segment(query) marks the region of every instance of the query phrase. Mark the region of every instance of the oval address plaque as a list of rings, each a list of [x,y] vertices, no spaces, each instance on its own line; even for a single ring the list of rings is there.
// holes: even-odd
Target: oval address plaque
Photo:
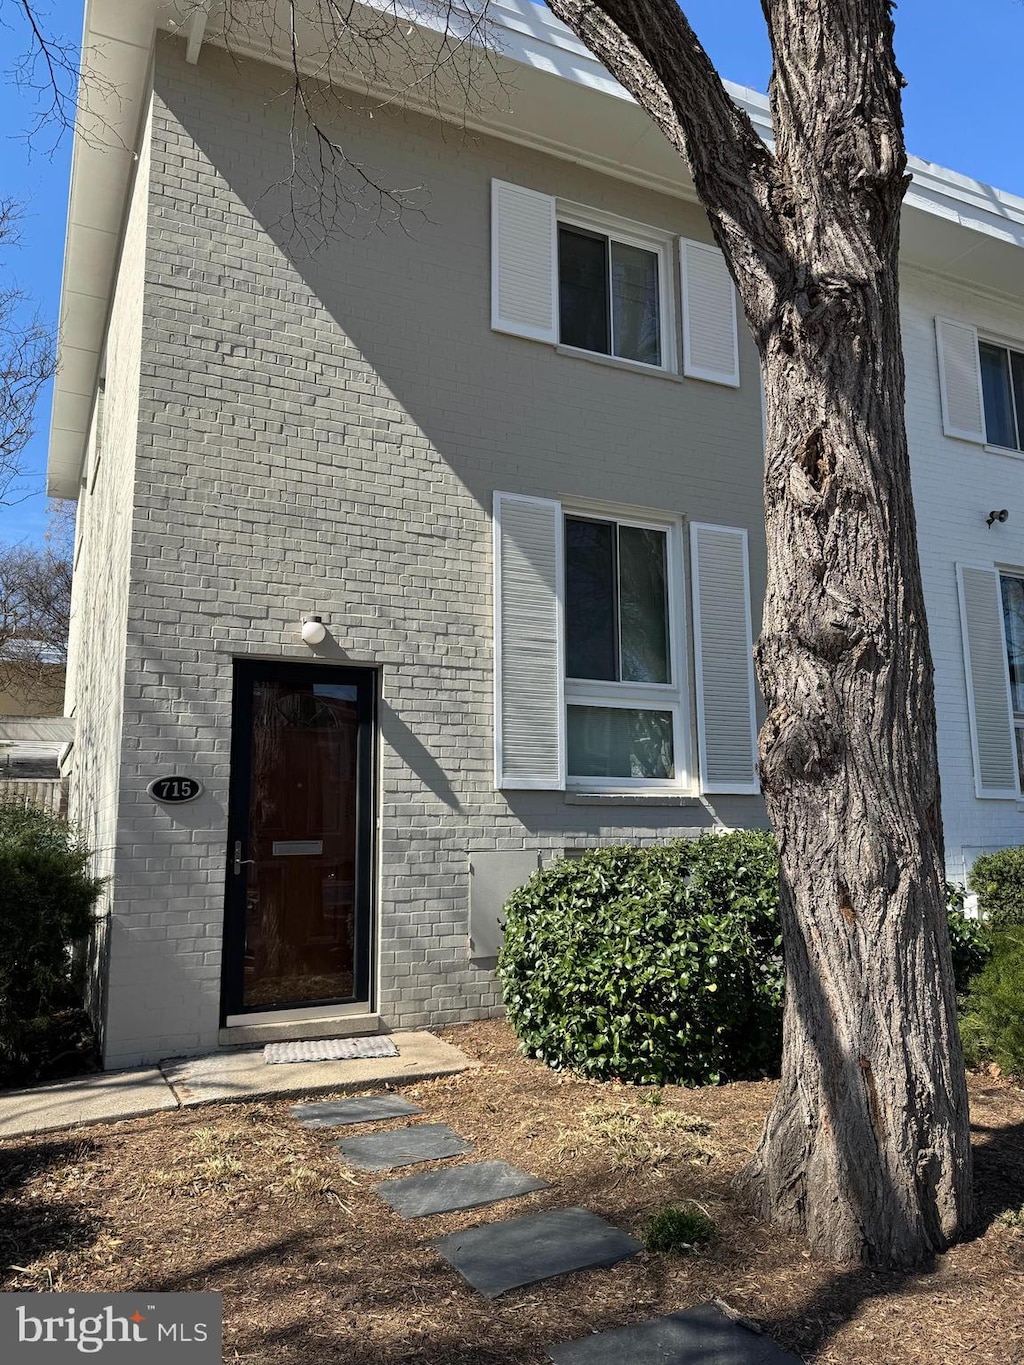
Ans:
[[[156,778],[147,786],[147,792],[155,801],[171,804],[180,804],[193,800],[200,795],[203,789],[201,782],[197,779],[176,775]]]

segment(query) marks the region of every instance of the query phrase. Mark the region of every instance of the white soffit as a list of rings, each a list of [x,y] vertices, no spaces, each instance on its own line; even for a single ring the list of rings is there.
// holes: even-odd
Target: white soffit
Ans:
[[[199,0],[87,0],[83,49],[86,71],[96,70],[114,96],[96,90],[75,134],[61,310],[61,336],[51,432],[48,489],[54,496],[77,497],[80,473],[149,74],[155,27],[183,32],[198,60],[202,42],[220,45],[220,1]],[[545,7],[530,0],[490,0],[490,33],[501,54],[502,98],[472,114],[470,125],[664,192],[693,199],[692,183],[682,161],[632,98]],[[901,256],[905,263],[1024,303],[1024,200],[922,160],[911,158],[912,184],[907,195],[901,231]],[[730,96],[748,113],[766,142],[771,138],[767,98],[726,81]],[[436,14],[411,3],[396,12],[416,25],[428,44],[440,25]],[[237,52],[273,61],[287,60],[261,42],[231,44]],[[394,9],[383,0],[363,0],[366,8]],[[234,0],[236,15],[245,0]]]

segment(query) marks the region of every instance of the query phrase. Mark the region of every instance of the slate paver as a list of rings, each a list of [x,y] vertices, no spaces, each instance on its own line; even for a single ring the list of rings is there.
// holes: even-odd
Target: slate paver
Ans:
[[[758,1334],[731,1319],[713,1304],[705,1304],[685,1311],[632,1326],[598,1334],[550,1347],[547,1356],[557,1365],[679,1365],[800,1365],[800,1361],[769,1338]]]
[[[524,1172],[502,1161],[495,1160],[468,1164],[386,1181],[374,1186],[375,1192],[404,1218],[418,1218],[451,1211],[472,1208],[523,1195],[547,1187],[547,1182]]]
[[[373,1171],[385,1171],[396,1167],[461,1155],[473,1151],[472,1144],[463,1139],[445,1123],[415,1125],[341,1141],[336,1145],[338,1158],[359,1169]]]
[[[293,1105],[289,1111],[303,1126],[312,1128],[337,1127],[386,1120],[397,1117],[415,1115],[422,1112],[421,1108],[398,1096],[375,1096]]]
[[[642,1244],[605,1220],[581,1208],[571,1207],[488,1224],[444,1237],[432,1245],[481,1294],[491,1299],[511,1289],[581,1269],[611,1265],[637,1254]]]

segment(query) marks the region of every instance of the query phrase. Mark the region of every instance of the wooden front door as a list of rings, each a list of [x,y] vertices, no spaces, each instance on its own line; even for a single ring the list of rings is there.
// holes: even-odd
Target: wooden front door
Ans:
[[[369,1001],[373,875],[375,675],[368,670],[288,663],[235,661],[223,991],[223,1016]]]

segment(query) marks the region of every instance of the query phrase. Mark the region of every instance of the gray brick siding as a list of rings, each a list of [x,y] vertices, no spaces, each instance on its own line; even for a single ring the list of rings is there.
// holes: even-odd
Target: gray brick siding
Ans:
[[[398,184],[424,183],[430,194],[428,217],[369,231],[357,226],[311,257],[280,226],[288,151],[280,72],[205,48],[198,68],[186,65],[179,42],[163,40],[157,49],[130,569],[107,1032],[108,1066],[217,1046],[233,656],[310,659],[297,634],[302,613],[320,612],[332,635],[320,657],[378,667],[381,679],[378,940],[375,1005],[389,1027],[438,1024],[490,1014],[500,1003],[493,973],[468,960],[468,858],[473,850],[560,850],[612,841],[653,841],[710,825],[704,805],[582,804],[555,792],[500,793],[493,788],[491,502],[494,489],[650,507],[750,529],[755,603],[763,590],[760,400],[756,356],[741,336],[741,389],[642,374],[490,331],[489,198],[494,175],[683,235],[709,239],[706,221],[695,206],[497,139],[454,140],[428,118],[386,110],[343,129],[352,155]],[[149,779],[172,768],[199,776],[207,788],[199,802],[172,811],[146,797]],[[759,800],[716,797],[714,810],[727,825],[764,822]]]

